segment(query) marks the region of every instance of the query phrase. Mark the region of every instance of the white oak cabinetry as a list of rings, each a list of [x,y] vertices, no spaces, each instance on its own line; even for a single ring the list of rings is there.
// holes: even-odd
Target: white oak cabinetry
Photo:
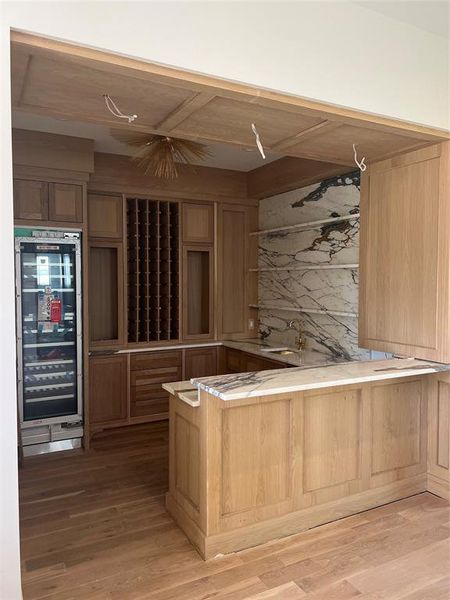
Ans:
[[[170,397],[170,448],[168,509],[205,558],[252,546],[420,492],[427,490],[427,375],[327,388],[225,401],[204,392],[200,392],[200,407],[188,406],[176,393]],[[441,408],[442,427],[446,429],[448,443],[448,396],[446,405]],[[441,470],[448,464],[448,446],[440,450]]]
[[[450,360],[450,141],[370,165],[362,175],[361,188],[360,292],[359,327],[359,343],[360,347],[449,363]]]

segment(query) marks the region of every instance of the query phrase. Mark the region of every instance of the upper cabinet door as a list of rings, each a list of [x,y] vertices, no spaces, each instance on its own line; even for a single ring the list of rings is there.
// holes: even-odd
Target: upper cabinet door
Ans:
[[[257,229],[258,208],[256,207],[234,205],[223,205],[219,208],[218,231],[218,237],[219,291],[218,295],[219,313],[219,334],[226,339],[248,337],[255,333],[254,329],[250,331],[249,326],[250,320],[256,321],[255,309],[248,305],[257,304],[257,273],[248,270],[257,266],[257,250],[258,237],[249,235],[251,231]]]
[[[116,195],[88,194],[88,223],[89,237],[94,238],[121,239],[123,234],[123,201],[122,196]]]
[[[450,177],[449,142],[370,165],[362,176],[361,189],[360,295],[359,342],[361,347],[442,362],[450,362],[449,324],[450,220]]]
[[[214,204],[201,204],[183,203],[183,242],[192,243],[207,243],[209,244],[214,242]]]
[[[83,189],[81,185],[60,183],[49,183],[49,221],[61,222],[82,223],[83,219]]]
[[[14,215],[16,219],[32,220],[47,221],[49,217],[48,210],[48,182],[37,181],[14,179]]]

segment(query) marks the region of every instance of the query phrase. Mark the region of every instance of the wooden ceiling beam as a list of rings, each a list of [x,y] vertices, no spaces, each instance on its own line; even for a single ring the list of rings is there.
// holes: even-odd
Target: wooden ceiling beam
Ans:
[[[306,112],[312,116],[367,128],[383,130],[394,134],[408,136],[437,143],[437,142],[450,139],[450,132],[443,130],[350,109],[269,90],[164,66],[141,60],[93,49],[16,31],[11,31],[11,42],[33,52],[36,50],[49,52],[73,60],[79,59],[94,61],[104,69],[112,73],[116,69],[127,70],[135,76],[158,81],[165,84],[190,89],[194,92],[206,91],[222,97],[232,97],[243,102],[253,102],[261,105],[292,112],[296,110]]]
[[[342,124],[327,120],[325,120],[320,123],[313,126],[294,135],[284,139],[271,146],[271,150],[278,152],[287,149],[311,138],[319,134],[322,134],[333,129],[339,128]]]
[[[247,193],[249,198],[253,198],[260,199],[289,191],[319,182],[323,180],[350,172],[356,168],[330,163],[309,160],[301,158],[285,157],[253,170],[247,174]]]
[[[215,94],[211,94],[206,92],[202,92],[188,99],[182,103],[173,111],[155,126],[157,130],[161,129],[167,132],[169,132],[173,130],[192,114],[206,105],[215,97]]]

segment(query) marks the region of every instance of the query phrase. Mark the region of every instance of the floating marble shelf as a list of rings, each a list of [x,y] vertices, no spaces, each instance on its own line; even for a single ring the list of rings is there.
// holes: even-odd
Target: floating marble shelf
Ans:
[[[264,310],[284,311],[289,312],[295,312],[309,314],[328,314],[334,316],[357,318],[358,317],[358,313],[320,309],[307,309],[284,307],[266,305],[250,304],[249,307]]]
[[[276,228],[257,231],[249,233],[251,236],[262,235],[292,230],[301,229],[315,228],[325,224],[342,222],[345,221],[355,220],[360,217],[360,213],[355,213],[336,217],[332,217],[315,221],[308,222]]]
[[[309,271],[322,270],[345,269],[355,269],[359,268],[359,263],[354,263],[352,264],[331,265],[325,264],[310,265],[301,267],[272,267],[250,268],[249,270],[250,272],[273,271]]]

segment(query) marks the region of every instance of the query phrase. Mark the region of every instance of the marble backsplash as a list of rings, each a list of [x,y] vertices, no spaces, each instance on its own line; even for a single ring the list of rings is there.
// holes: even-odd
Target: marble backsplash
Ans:
[[[370,359],[370,352],[358,347],[357,317],[358,301],[359,218],[326,224],[310,228],[290,230],[262,235],[259,239],[259,295],[259,305],[271,308],[259,310],[259,326],[261,336],[276,344],[294,346],[298,333],[287,324],[292,320],[302,322],[306,335],[308,348],[327,354],[335,358],[354,359]],[[264,199],[260,203],[259,228],[264,230],[359,213],[359,170],[347,175],[333,178],[307,187]],[[300,313],[294,309],[304,309],[326,313]]]

